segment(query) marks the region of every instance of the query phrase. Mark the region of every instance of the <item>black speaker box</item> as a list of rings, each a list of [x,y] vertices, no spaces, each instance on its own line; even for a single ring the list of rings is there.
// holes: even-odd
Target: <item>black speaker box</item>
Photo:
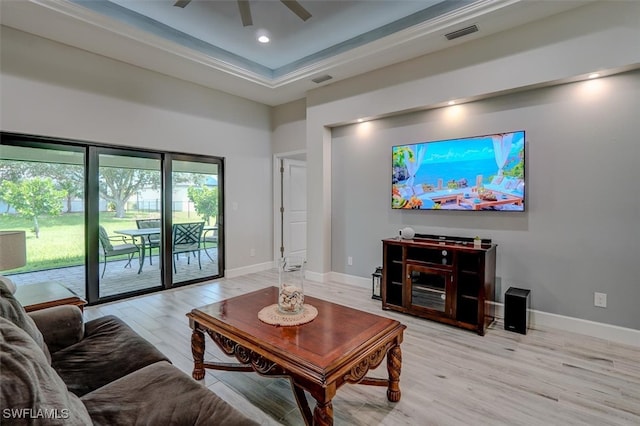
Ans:
[[[511,287],[505,292],[504,309],[504,326],[506,330],[517,332],[525,335],[527,332],[529,320],[530,298],[530,290]]]

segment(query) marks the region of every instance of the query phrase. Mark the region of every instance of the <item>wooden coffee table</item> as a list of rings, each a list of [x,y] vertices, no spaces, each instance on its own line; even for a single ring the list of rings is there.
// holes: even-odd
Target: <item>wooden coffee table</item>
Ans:
[[[395,403],[400,400],[401,344],[405,327],[398,321],[343,306],[305,295],[305,303],[317,307],[318,315],[312,322],[303,325],[280,327],[266,324],[259,320],[257,314],[263,307],[276,303],[278,291],[277,287],[270,287],[192,310],[187,316],[193,329],[191,343],[194,360],[193,378],[199,380],[204,378],[205,368],[232,371],[255,371],[264,376],[285,376],[290,379],[295,397],[306,424],[333,425],[333,413],[332,400],[338,388],[347,383],[354,383],[387,387],[387,399]],[[222,363],[204,362],[205,343],[204,336],[205,332],[228,356],[235,356],[239,363]],[[386,355],[388,379],[365,377],[368,371],[380,365]],[[303,390],[308,391],[317,402],[312,415]]]

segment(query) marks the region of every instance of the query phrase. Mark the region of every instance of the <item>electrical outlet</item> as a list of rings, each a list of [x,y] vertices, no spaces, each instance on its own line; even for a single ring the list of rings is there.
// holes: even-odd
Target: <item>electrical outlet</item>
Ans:
[[[256,252],[254,248],[251,248],[250,251],[250,256],[253,257],[255,256]]]
[[[353,264],[353,259],[350,255],[347,260],[348,266],[352,266]]]
[[[594,295],[594,306],[599,307],[606,308],[607,306],[607,295],[608,294],[595,292]]]

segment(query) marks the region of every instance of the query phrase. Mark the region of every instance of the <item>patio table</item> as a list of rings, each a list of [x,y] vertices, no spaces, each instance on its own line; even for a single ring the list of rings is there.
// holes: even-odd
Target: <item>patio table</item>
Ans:
[[[145,239],[147,239],[152,235],[157,235],[161,234],[161,228],[143,228],[139,229],[135,229],[115,230],[114,233],[127,236],[131,238],[134,242],[134,244],[140,246],[140,265],[138,273],[142,271],[146,255],[146,248]],[[207,232],[214,231],[218,229],[217,225],[212,226],[204,226],[203,231],[204,229],[203,235],[206,235]],[[141,244],[136,244],[136,238],[140,238]],[[206,247],[205,252],[206,254]]]

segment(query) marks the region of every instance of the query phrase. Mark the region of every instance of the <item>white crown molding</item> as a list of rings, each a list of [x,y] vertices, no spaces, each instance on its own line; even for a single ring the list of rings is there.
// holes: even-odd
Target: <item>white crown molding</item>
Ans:
[[[383,59],[386,53],[410,42],[419,42],[455,26],[477,19],[482,16],[521,2],[523,0],[483,0],[469,5],[396,32],[366,44],[298,68],[294,71],[273,79],[271,84],[275,88],[303,79],[307,79],[316,75],[328,72],[333,68],[346,66],[355,62],[373,58]],[[425,43],[420,54],[427,54],[439,49],[431,48]],[[446,41],[440,39],[441,48],[445,48]],[[465,40],[473,40],[473,36]]]
[[[229,58],[217,58],[213,52],[202,52],[139,29],[66,0],[23,0],[1,2],[2,14],[2,25],[159,73],[270,105],[277,105],[304,97],[307,92],[322,86],[470,41],[573,8],[592,0],[553,2],[534,2],[523,0],[481,0],[362,45],[349,49],[343,45],[339,49],[348,49],[329,57],[321,52],[299,60],[300,66],[282,75],[287,66],[274,70],[272,75],[266,75],[268,69],[257,63],[252,69],[250,60],[245,67]],[[462,39],[447,42],[444,33],[472,24],[478,24],[480,31]],[[332,79],[320,85],[313,83],[310,79],[324,74],[332,75]],[[296,67],[296,61],[288,66]]]
[[[106,31],[134,42],[170,53],[179,57],[217,70],[226,72],[234,76],[265,87],[273,87],[271,79],[238,66],[157,36],[120,22],[116,20],[98,13],[66,0],[28,0],[28,2],[58,13],[83,23]]]
[[[523,0],[482,0],[373,41],[365,45],[354,48],[326,59],[317,61],[276,78],[270,78],[225,61],[146,32],[103,15],[66,0],[27,0],[27,2],[60,14],[87,25],[95,27],[124,38],[133,43],[137,43],[166,52],[200,65],[217,70],[270,89],[276,89],[327,71],[333,68],[347,66],[355,62],[369,59],[373,57],[384,57],[383,53],[397,48],[405,43],[426,38],[445,29],[499,10],[520,2]],[[427,49],[421,54],[430,53]]]

